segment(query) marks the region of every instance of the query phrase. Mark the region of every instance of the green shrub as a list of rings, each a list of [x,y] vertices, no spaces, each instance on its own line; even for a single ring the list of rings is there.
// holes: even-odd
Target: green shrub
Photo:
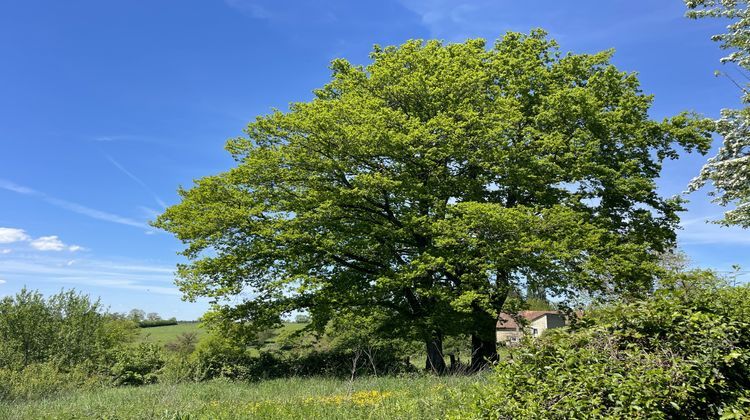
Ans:
[[[0,368],[21,370],[28,365],[51,362],[63,370],[68,370],[81,365],[93,366],[99,364],[110,350],[133,339],[135,327],[133,323],[116,319],[105,312],[98,301],[92,301],[88,296],[71,291],[63,291],[46,299],[39,293],[24,288],[14,296],[3,297],[0,301]]]
[[[478,388],[452,416],[459,418],[683,418],[742,417],[748,415],[750,380],[750,287],[729,287],[711,279],[684,276],[678,281],[665,285],[646,301],[618,304],[595,311],[572,331],[551,330],[541,340],[531,341],[513,351],[508,359],[500,363],[489,385]]]
[[[110,369],[110,373],[112,380],[115,385],[140,385],[156,383],[158,379],[158,374],[165,362],[162,349],[157,344],[147,343],[142,343],[133,347],[123,347],[114,352],[113,356],[114,362]]]
[[[158,375],[158,381],[162,383],[169,383],[173,384],[194,381],[200,379],[199,370],[198,365],[195,358],[188,354],[176,353],[170,353],[165,356],[164,364]]]
[[[119,319],[105,312],[98,301],[91,300],[88,296],[71,291],[64,291],[45,299],[40,293],[23,289],[15,295],[0,299],[0,399],[9,400],[40,398],[81,387],[104,383],[112,362],[111,356],[116,348],[134,340],[136,325],[132,322]]]
[[[165,348],[173,353],[177,353],[181,355],[187,356],[194,352],[195,349],[198,342],[198,333],[191,331],[189,332],[184,332],[178,335],[175,340],[165,344]]]
[[[223,377],[237,379],[243,379],[249,376],[248,366],[252,363],[252,357],[247,347],[240,344],[236,341],[216,333],[212,333],[202,338],[199,342],[195,350],[194,356],[196,365],[196,377],[200,380]]]
[[[83,369],[74,369],[70,371],[60,370],[55,364],[49,363],[30,364],[21,370],[9,369],[0,369],[0,400],[7,401],[12,401],[36,399],[48,397],[64,392],[85,388],[90,388],[103,385],[103,379]]]
[[[218,378],[227,378],[245,380],[256,380],[298,376],[316,376],[349,377],[356,356],[358,373],[396,374],[407,369],[399,354],[381,348],[370,349],[372,360],[368,359],[368,355],[364,351],[349,349],[342,347],[295,347],[288,343],[283,346],[283,350],[263,351],[253,354],[250,348],[222,335],[212,334],[200,340],[194,355],[197,380],[204,380]]]

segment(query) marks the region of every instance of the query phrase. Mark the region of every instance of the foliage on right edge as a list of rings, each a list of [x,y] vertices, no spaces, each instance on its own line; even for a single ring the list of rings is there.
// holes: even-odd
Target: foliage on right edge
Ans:
[[[750,286],[730,287],[715,279],[708,273],[693,273],[665,285],[647,300],[619,304],[596,310],[570,331],[552,331],[540,340],[527,343],[498,365],[489,385],[480,387],[453,416],[457,418],[531,419],[550,418],[745,418],[750,411]]]

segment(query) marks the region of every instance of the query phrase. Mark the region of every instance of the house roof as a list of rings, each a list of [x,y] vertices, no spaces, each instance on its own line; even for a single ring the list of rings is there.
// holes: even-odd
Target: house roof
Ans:
[[[514,330],[518,330],[519,326],[513,317],[509,314],[504,312],[499,314],[496,329]],[[529,323],[543,316],[548,315],[558,315],[561,313],[558,311],[522,311],[518,313],[519,317],[526,319]]]

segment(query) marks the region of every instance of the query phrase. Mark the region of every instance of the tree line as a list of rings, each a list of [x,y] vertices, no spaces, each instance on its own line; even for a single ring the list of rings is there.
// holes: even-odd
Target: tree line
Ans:
[[[174,317],[167,319],[163,319],[158,313],[154,312],[147,313],[141,309],[135,308],[126,313],[120,313],[114,312],[110,314],[111,317],[132,321],[140,327],[143,328],[172,325],[178,325],[178,320]]]

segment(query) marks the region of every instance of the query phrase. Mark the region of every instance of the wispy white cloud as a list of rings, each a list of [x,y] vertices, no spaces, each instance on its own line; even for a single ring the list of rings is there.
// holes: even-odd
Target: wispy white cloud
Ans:
[[[293,7],[289,7],[285,2],[281,2],[274,0],[225,0],[225,4],[229,7],[254,19],[267,21],[275,23],[283,23],[301,25],[321,25],[330,24],[338,20],[336,13],[336,5],[329,2],[299,2]]]
[[[4,284],[7,282],[5,280],[1,279],[0,280],[0,284]]]
[[[678,240],[681,245],[712,244],[723,244],[746,245],[750,246],[750,232],[744,229],[737,227],[727,227],[709,222],[718,218],[714,215],[710,215],[686,220],[681,222],[682,230],[678,231]]]
[[[450,42],[458,42],[481,36],[494,38],[509,30],[525,31],[526,29],[510,23],[507,13],[510,8],[506,0],[481,0],[473,1],[433,0],[400,0],[401,4],[407,9],[419,16],[423,25],[430,31],[431,36],[443,39]]]
[[[23,229],[0,227],[0,243],[5,243],[5,244],[17,242],[26,241],[30,239],[29,237]]]
[[[44,236],[30,241],[30,246],[35,249],[41,251],[61,251],[66,250],[71,252],[75,252],[83,250],[84,248],[78,245],[67,245],[60,240],[58,236],[54,235],[50,236]]]
[[[167,207],[166,203],[142,180],[127,169],[117,161],[109,155],[105,155],[109,162],[124,174],[139,185],[152,196],[155,201],[163,208]]]
[[[28,195],[37,195],[38,193],[34,190],[27,187],[24,187],[2,179],[0,179],[0,187],[7,190],[21,194]]]
[[[118,224],[142,228],[149,228],[147,224],[129,218],[91,208],[75,203],[63,200],[51,198],[47,198],[46,201],[61,208],[95,219]]]
[[[632,16],[614,15],[614,19],[607,20],[602,16],[598,25],[583,24],[580,11],[564,2],[543,2],[543,7],[536,7],[531,19],[527,9],[519,6],[522,2],[507,0],[398,0],[401,5],[419,17],[423,26],[430,32],[430,36],[452,42],[461,42],[471,38],[482,37],[492,41],[508,31],[527,32],[532,29],[541,26],[550,32],[551,36],[559,41],[567,38],[574,39],[582,39],[586,42],[618,39],[618,45],[636,38],[641,39],[652,35],[650,29],[674,20],[684,19],[680,5],[670,5],[665,2],[654,2],[647,7],[641,8]]]
[[[3,189],[25,195],[35,197],[60,208],[95,219],[104,221],[146,229],[151,228],[146,224],[129,218],[95,209],[76,203],[56,198],[24,186],[21,186],[6,180],[0,179],[0,189]]]
[[[138,206],[138,208],[146,217],[150,219],[154,219],[160,215],[160,212],[152,208],[145,206]]]
[[[113,142],[152,142],[156,139],[147,136],[135,135],[100,135],[102,136],[97,136],[90,139],[96,142],[108,143]]]
[[[80,259],[72,260],[39,254],[21,256],[0,260],[0,277],[7,279],[13,279],[14,283],[24,283],[30,285],[41,283],[52,283],[66,287],[99,287],[130,290],[151,293],[170,295],[180,295],[179,290],[172,286],[174,269],[167,266],[128,262],[91,259]]]
[[[66,246],[57,236],[54,235],[50,236],[44,236],[30,241],[30,246],[35,249],[41,251],[60,251],[65,250]]]
[[[33,240],[23,229],[3,227],[0,227],[0,243],[12,243],[25,242],[32,248],[39,251],[60,251],[67,250],[74,253],[85,249],[78,245],[66,245],[57,235],[43,236]],[[10,254],[12,249],[0,249],[0,254]]]
[[[249,15],[254,18],[263,20],[270,19],[273,17],[272,13],[265,7],[260,4],[257,0],[225,0],[225,2],[228,6],[232,8],[240,11]]]

